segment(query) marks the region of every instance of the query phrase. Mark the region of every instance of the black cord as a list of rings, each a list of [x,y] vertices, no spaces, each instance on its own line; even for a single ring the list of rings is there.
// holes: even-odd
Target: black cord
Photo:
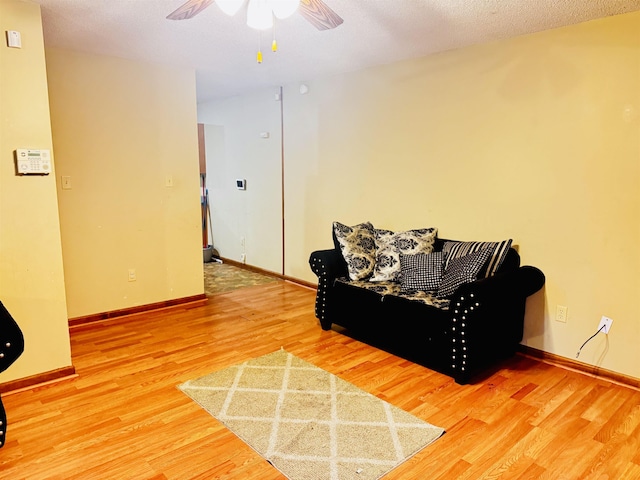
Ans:
[[[603,324],[598,331],[586,340],[579,349],[576,355],[576,359],[578,358],[580,354],[583,347],[592,339],[606,327],[606,326],[607,325]]]

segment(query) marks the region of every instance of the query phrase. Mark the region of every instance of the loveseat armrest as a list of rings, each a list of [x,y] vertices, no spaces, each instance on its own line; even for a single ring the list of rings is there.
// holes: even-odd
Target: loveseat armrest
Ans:
[[[451,317],[450,331],[451,345],[451,373],[458,383],[466,383],[473,374],[491,364],[514,353],[522,339],[524,324],[524,314],[526,298],[544,286],[544,274],[536,267],[524,266],[512,271],[499,274],[460,286],[453,295],[450,307]]]
[[[340,277],[344,277],[348,275],[347,265],[340,251],[336,249],[330,249],[326,250],[320,250],[312,252],[310,256],[309,263],[312,270],[319,278],[325,276],[329,279],[333,280]]]
[[[501,273],[485,278],[479,279],[473,282],[461,285],[454,294],[452,298],[458,298],[462,296],[471,294],[485,298],[490,297],[495,297],[502,299],[507,295],[525,298],[533,294],[542,288],[545,282],[545,277],[541,270],[532,266],[522,266],[512,271]]]
[[[527,297],[541,290],[545,283],[546,279],[542,271],[536,267],[526,265],[520,267],[517,272],[518,278],[518,283],[521,294]]]
[[[318,286],[315,305],[315,315],[320,321],[321,325],[324,330],[329,330],[332,324],[330,311],[332,307],[332,300],[333,284],[337,278],[344,277],[348,275],[347,265],[340,251],[334,248],[334,249],[314,251],[310,256],[309,263],[312,270],[318,277]]]

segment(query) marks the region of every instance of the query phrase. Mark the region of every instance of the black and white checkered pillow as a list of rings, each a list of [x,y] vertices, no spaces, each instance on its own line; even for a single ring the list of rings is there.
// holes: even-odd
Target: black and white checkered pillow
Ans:
[[[445,271],[453,260],[485,249],[489,249],[491,254],[488,259],[487,267],[479,273],[479,278],[489,277],[495,274],[504,261],[510,248],[512,243],[512,239],[508,239],[500,242],[474,242],[446,241],[443,246],[442,251],[446,254]]]
[[[401,276],[400,274],[401,291],[406,292],[411,290],[432,291],[436,291],[440,284],[443,275],[444,255],[441,251],[428,254],[400,255]]]
[[[492,254],[493,250],[488,248],[451,260],[445,270],[439,287],[437,293],[438,297],[450,297],[460,285],[473,282],[478,278],[478,274]]]

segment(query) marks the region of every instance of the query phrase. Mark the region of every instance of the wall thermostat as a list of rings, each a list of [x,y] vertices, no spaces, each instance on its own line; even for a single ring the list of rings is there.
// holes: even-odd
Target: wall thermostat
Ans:
[[[244,179],[236,179],[236,188],[239,190],[246,190],[246,180]]]
[[[29,149],[18,149],[15,151],[16,171],[16,175],[48,175],[51,171],[51,163],[50,152],[49,150]]]

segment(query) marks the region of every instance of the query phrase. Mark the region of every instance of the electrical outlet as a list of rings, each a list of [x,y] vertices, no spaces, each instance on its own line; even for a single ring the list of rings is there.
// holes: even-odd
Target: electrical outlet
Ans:
[[[241,254],[240,258],[242,263],[246,263],[246,254],[242,253],[244,254]]]
[[[566,323],[567,321],[568,312],[568,308],[566,306],[558,305],[556,307],[556,321]]]
[[[612,319],[605,316],[602,316],[600,323],[598,327],[598,331],[602,331],[603,333],[608,334],[610,330],[613,321]]]
[[[137,280],[136,275],[136,270],[134,269],[129,269],[128,272],[128,281],[131,282],[132,282]]]

